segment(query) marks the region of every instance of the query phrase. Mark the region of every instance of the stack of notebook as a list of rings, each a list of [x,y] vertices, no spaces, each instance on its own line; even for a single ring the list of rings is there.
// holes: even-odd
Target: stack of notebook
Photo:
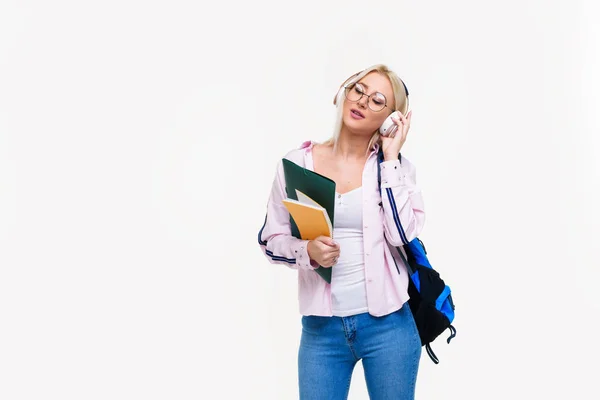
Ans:
[[[336,185],[334,181],[324,176],[300,166],[289,160],[283,158],[283,166],[286,185],[287,198],[282,201],[290,213],[290,218],[292,235],[303,240],[312,240],[320,236],[333,237],[333,228]],[[331,268],[320,267],[315,270],[322,278],[331,284]]]

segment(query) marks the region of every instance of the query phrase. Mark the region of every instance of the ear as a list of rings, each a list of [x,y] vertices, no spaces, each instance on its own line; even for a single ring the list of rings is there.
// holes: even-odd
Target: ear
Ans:
[[[345,89],[345,86],[355,78],[363,72],[363,70],[361,70],[348,78],[341,84],[338,90],[338,91],[334,97],[333,102],[334,105],[337,105],[337,100],[341,95]]]

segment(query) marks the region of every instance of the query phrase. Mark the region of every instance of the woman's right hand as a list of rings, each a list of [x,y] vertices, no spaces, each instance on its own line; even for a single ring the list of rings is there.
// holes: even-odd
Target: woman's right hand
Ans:
[[[329,237],[325,236],[321,236],[308,242],[307,248],[308,254],[310,258],[321,266],[326,267],[331,267],[336,264],[340,253],[340,245],[334,241]]]

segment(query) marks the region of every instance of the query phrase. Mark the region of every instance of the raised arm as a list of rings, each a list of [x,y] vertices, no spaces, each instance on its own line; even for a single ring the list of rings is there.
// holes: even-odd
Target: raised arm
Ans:
[[[424,205],[420,189],[416,186],[416,169],[405,159],[401,162],[397,160],[385,161],[380,164],[381,170],[381,189],[382,205],[384,212],[384,228],[387,239],[393,246],[400,246],[408,243],[417,237],[422,230],[425,222]]]

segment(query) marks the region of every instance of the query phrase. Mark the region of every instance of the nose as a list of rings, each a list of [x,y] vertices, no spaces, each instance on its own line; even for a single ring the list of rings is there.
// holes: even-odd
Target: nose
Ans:
[[[367,102],[368,104],[369,98],[367,96],[363,95],[359,100],[358,103],[359,106],[364,109],[367,107]]]

